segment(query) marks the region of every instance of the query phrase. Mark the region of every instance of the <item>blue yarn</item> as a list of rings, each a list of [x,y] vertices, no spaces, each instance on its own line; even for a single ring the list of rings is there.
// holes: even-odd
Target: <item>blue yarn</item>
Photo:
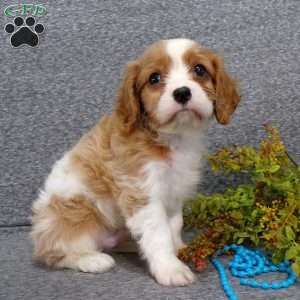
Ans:
[[[271,262],[270,258],[266,257],[262,251],[258,250],[251,250],[243,246],[232,245],[230,246],[225,246],[223,250],[218,252],[217,255],[221,255],[225,252],[232,250],[235,252],[234,258],[229,264],[229,269],[232,275],[232,276],[240,278],[240,285],[249,286],[254,288],[271,289],[276,289],[287,288],[296,283],[297,277],[290,267],[290,263],[286,261],[276,265]],[[221,284],[225,293],[230,300],[239,300],[232,287],[226,274],[225,268],[217,257],[212,257],[211,261],[219,274]],[[283,280],[271,282],[263,281],[257,281],[252,277],[270,272],[276,272],[287,273],[288,277]]]

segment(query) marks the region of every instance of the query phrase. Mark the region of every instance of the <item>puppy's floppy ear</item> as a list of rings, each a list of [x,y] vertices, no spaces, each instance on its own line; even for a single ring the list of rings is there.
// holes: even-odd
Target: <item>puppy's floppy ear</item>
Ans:
[[[215,72],[214,80],[215,82],[215,91],[216,95],[215,104],[215,114],[217,121],[221,124],[225,125],[229,123],[231,115],[232,115],[240,101],[240,97],[236,82],[226,73],[223,60],[219,56],[215,55],[213,61]]]
[[[128,64],[124,73],[123,80],[119,89],[116,109],[117,115],[121,118],[123,127],[126,131],[130,132],[137,123],[139,121],[141,112],[140,109],[140,104],[139,99],[137,94],[136,83],[138,75],[139,69],[139,65],[138,61],[133,61]]]

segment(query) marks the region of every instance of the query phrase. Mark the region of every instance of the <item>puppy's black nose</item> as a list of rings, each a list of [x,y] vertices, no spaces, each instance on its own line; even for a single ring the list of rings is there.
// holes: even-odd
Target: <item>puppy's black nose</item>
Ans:
[[[191,90],[187,87],[183,86],[183,87],[178,88],[174,90],[173,95],[174,98],[176,102],[177,102],[184,105],[185,104],[191,99],[192,93],[191,95]]]

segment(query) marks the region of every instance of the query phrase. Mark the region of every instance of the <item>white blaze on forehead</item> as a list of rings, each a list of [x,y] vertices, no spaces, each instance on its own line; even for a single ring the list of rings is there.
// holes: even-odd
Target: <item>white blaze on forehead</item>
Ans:
[[[182,59],[185,52],[192,47],[196,45],[197,44],[193,41],[188,39],[172,39],[166,41],[166,51],[168,55],[169,55],[172,61],[173,67],[178,67],[183,64],[183,59]]]
[[[168,75],[166,80],[167,88],[173,89],[184,85],[189,79],[189,68],[185,63],[183,59],[184,54],[192,47],[197,44],[193,41],[188,39],[173,39],[166,41],[166,51],[167,55],[171,58],[171,67]]]

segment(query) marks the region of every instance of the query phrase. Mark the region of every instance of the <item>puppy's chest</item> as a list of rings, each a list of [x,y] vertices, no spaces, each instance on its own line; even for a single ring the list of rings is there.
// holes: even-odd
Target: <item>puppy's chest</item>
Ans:
[[[196,190],[200,177],[201,159],[202,155],[200,147],[189,149],[187,147],[181,148],[179,147],[172,149],[171,155],[169,160],[162,162],[152,162],[147,166],[148,176],[147,185],[153,199],[157,198],[164,202],[167,207],[174,205],[174,202],[181,202],[194,194]]]

